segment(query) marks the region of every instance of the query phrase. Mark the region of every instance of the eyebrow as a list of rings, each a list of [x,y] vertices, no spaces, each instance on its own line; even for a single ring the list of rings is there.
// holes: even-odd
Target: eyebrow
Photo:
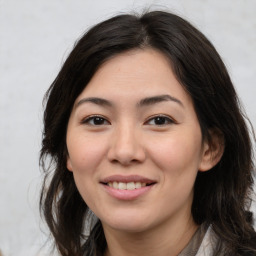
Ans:
[[[84,103],[93,103],[97,105],[111,107],[112,105],[113,104],[109,101],[105,99],[96,97],[91,97],[87,98],[84,98],[77,102],[76,107],[77,107]]]
[[[141,100],[138,105],[141,106],[146,106],[151,105],[162,102],[167,101],[171,101],[177,103],[181,106],[184,107],[183,103],[178,99],[174,97],[167,94],[168,95],[159,95],[151,97],[148,97]]]
[[[167,94],[168,95],[160,95],[149,97],[147,97],[139,101],[139,102],[137,105],[140,107],[152,105],[163,102],[167,101],[171,101],[177,103],[181,106],[184,107],[183,103],[178,99],[174,97]],[[77,102],[77,103],[75,106],[76,108],[82,104],[85,103],[92,103],[100,106],[111,107],[114,105],[109,101],[105,99],[96,97],[90,97],[88,98],[84,98]]]

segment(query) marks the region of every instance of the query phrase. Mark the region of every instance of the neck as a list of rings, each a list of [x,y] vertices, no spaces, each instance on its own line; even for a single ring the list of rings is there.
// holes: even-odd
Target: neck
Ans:
[[[156,228],[154,228],[145,232],[126,232],[115,230],[108,228],[104,228],[107,244],[106,256],[138,256],[136,255],[145,256],[143,255],[150,256],[156,255],[163,256],[177,256],[186,246],[189,242],[198,227],[194,222],[191,215],[186,221],[179,222],[168,223],[164,223]]]

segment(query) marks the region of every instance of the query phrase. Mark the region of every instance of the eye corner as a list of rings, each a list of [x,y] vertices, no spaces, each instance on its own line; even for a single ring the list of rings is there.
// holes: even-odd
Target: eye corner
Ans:
[[[162,127],[168,125],[177,124],[177,121],[173,118],[168,115],[162,114],[159,114],[151,116],[146,120],[147,121],[143,124],[149,125],[153,125],[158,127]]]
[[[88,116],[82,119],[80,123],[83,125],[94,126],[94,127],[99,126],[107,125],[111,125],[110,121],[105,117],[101,115],[91,115],[89,116]]]

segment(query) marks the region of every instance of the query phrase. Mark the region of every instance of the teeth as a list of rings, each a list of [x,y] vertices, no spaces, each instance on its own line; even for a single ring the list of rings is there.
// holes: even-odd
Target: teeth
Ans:
[[[128,183],[113,181],[115,182],[109,182],[107,183],[109,187],[111,187],[115,189],[126,190],[131,190],[138,189],[142,187],[145,187],[146,185],[146,183],[138,182],[128,182]]]
[[[136,182],[135,185],[136,190],[137,189],[141,188],[142,184],[140,182]],[[144,184],[144,183],[143,182],[143,184]]]
[[[126,184],[128,190],[134,190],[135,188],[135,183],[134,182],[130,182]]]
[[[126,183],[119,182],[118,187],[118,189],[123,190],[127,189],[127,187]]]
[[[117,182],[113,182],[113,187],[116,189],[118,189],[118,183]]]

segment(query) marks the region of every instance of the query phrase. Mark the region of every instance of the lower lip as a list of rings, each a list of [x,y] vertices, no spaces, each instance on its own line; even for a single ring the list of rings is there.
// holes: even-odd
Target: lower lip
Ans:
[[[153,186],[154,185],[151,185],[139,188],[140,189],[128,190],[124,190],[116,189],[112,187],[108,187],[110,186],[103,184],[105,185],[103,185],[108,194],[117,199],[122,200],[134,200],[145,194],[150,191]]]

